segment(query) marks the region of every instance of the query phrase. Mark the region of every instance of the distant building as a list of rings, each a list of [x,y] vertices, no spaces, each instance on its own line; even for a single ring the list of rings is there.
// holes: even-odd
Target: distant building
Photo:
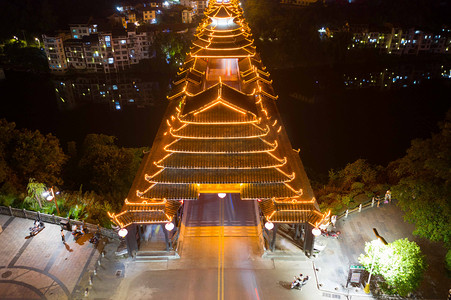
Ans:
[[[397,55],[416,55],[424,53],[429,53],[442,54],[451,53],[451,34],[449,29],[443,29],[441,34],[428,33],[414,28],[406,30],[399,28],[391,27],[371,28],[367,25],[346,25],[341,28],[336,29],[322,28],[318,30],[321,39],[329,38],[333,38],[334,33],[346,31],[352,33],[352,41],[347,49],[358,48],[376,48],[382,53]]]
[[[97,25],[95,24],[69,24],[70,30],[71,35],[73,39],[80,39],[91,34],[97,33]]]
[[[324,0],[281,0],[280,3],[284,4],[288,4],[302,6],[307,6],[316,3],[323,3],[326,1]]]
[[[207,8],[209,0],[180,0],[180,4],[188,8],[192,8],[194,14],[199,15],[203,14],[204,10]]]
[[[46,53],[48,58],[50,70],[55,73],[63,73],[70,69],[79,71],[111,73],[129,68],[131,65],[138,64],[141,60],[151,58],[154,54],[150,49],[153,39],[153,34],[148,32],[138,32],[135,30],[121,30],[112,32],[100,32],[79,38],[69,38],[72,36],[51,36],[43,35],[43,39]]]
[[[189,8],[190,9],[186,9],[182,10],[182,23],[192,23],[192,20],[194,13],[193,9]]]
[[[42,35],[42,38],[46,54],[48,61],[50,71],[56,73],[64,73],[68,68],[64,47],[63,41],[67,38],[67,34],[62,33],[54,35]]]
[[[108,104],[112,110],[119,110],[126,106],[133,106],[141,108],[158,105],[159,101],[157,97],[159,87],[159,83],[154,81],[143,81],[140,77],[120,76],[110,76],[106,75],[105,77],[98,76],[92,77],[78,77],[65,79],[65,81],[55,80],[56,92],[57,98],[61,100],[58,104],[61,110],[71,109],[75,108],[78,104],[87,103],[101,103]]]
[[[143,17],[143,21],[146,23],[152,24],[156,24],[157,21],[156,20],[157,10],[159,10],[155,7],[147,7],[149,8],[144,8],[142,11]]]

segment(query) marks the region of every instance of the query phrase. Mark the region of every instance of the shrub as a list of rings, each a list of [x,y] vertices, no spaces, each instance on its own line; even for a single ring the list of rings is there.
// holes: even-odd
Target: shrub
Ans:
[[[448,275],[450,275],[451,271],[451,250],[448,250],[445,258],[445,265],[448,272]]]

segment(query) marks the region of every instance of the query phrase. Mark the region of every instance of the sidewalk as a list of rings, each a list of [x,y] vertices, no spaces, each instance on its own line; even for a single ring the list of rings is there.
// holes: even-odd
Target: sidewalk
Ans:
[[[30,237],[28,228],[33,225],[33,220],[14,217],[4,215],[0,215],[0,224],[3,230],[0,234],[0,287],[0,298],[35,299],[45,298],[50,299],[70,299],[80,283],[86,271],[92,269],[100,255],[99,251],[89,243],[89,233],[75,241],[69,232],[65,230],[66,244],[62,243],[59,225],[45,223],[45,228],[34,237]]]
[[[407,238],[418,243],[426,257],[429,267],[425,273],[425,277],[419,291],[415,294],[415,298],[426,299],[446,299],[448,290],[451,286],[451,279],[447,278],[444,269],[444,263],[441,259],[447,251],[438,244],[413,236],[414,225],[403,221],[404,213],[392,202],[378,208],[374,207],[365,209],[360,212],[356,212],[338,220],[335,229],[341,231],[340,239],[327,238],[327,246],[314,261],[319,286],[321,290],[333,293],[346,294],[364,297],[369,297],[360,288],[347,289],[346,284],[350,265],[358,264],[358,256],[364,252],[365,243],[376,239],[372,229],[376,228],[381,236],[389,243],[402,238]],[[364,278],[365,283],[368,278]]]

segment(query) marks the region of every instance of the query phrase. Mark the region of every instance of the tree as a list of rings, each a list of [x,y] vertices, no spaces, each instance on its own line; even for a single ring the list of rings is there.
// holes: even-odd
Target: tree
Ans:
[[[392,189],[393,196],[399,200],[398,204],[405,212],[404,218],[408,221],[414,223],[416,227],[414,233],[418,235],[429,239],[433,241],[443,241],[449,249],[451,246],[451,221],[449,217],[451,212],[451,203],[448,198],[451,193],[451,110],[450,110],[445,121],[440,125],[441,131],[430,138],[425,140],[418,139],[412,141],[411,146],[404,157],[390,164],[389,168],[393,170],[398,178],[398,182]]]
[[[36,178],[37,181],[52,185],[63,184],[60,175],[63,166],[67,158],[59,144],[59,140],[51,134],[43,135],[37,130],[33,132],[25,129],[17,132],[11,140],[10,147],[10,156],[9,158],[10,166],[19,178],[21,184],[25,185],[29,178]]]
[[[347,190],[351,189],[353,185],[357,182],[361,183],[367,186],[375,184],[377,175],[377,170],[369,164],[365,159],[359,159],[354,162],[347,164],[346,167],[338,172],[338,180],[342,187],[342,188]]]
[[[50,134],[44,136],[39,131],[21,130],[16,129],[14,123],[9,123],[4,120],[0,120],[0,184],[1,188],[11,190],[15,189],[17,191],[24,190],[28,183],[30,178],[36,178],[37,181],[50,185],[63,184],[60,175],[63,166],[67,158],[59,144],[59,140]]]
[[[39,208],[42,208],[42,204],[41,199],[43,194],[47,189],[44,183],[37,182],[34,178],[30,178],[27,187],[27,191],[28,195],[25,197],[24,202],[28,203],[32,203],[32,207],[35,199],[39,205]]]
[[[142,149],[138,149],[122,148],[115,145],[116,137],[94,134],[88,134],[84,141],[81,153],[81,157],[78,164],[79,169],[83,171],[84,185],[88,190],[93,190],[98,193],[104,195],[112,195],[116,198],[120,198],[125,197],[129,189],[140,162],[143,154]]]
[[[0,186],[6,181],[11,178],[12,172],[7,162],[8,158],[6,152],[9,144],[14,134],[15,128],[15,123],[9,123],[4,119],[0,119]]]
[[[185,60],[186,54],[189,50],[189,44],[191,36],[187,34],[183,34],[171,32],[167,33],[165,32],[161,32],[155,35],[155,39],[153,45],[156,55],[156,59],[169,65],[173,67],[179,67],[183,62]]]
[[[386,282],[381,282],[381,288],[386,292],[390,294],[397,294],[401,296],[406,296],[411,292],[417,289],[422,281],[424,272],[427,267],[424,256],[421,251],[420,247],[414,242],[407,239],[400,239],[386,245],[383,245],[377,240],[365,244],[365,254],[361,254],[358,259],[361,264],[367,269],[371,269],[374,259],[373,273],[382,276]]]

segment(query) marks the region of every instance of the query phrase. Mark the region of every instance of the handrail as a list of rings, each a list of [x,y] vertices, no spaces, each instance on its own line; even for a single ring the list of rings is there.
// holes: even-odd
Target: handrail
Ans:
[[[351,213],[357,212],[355,211],[361,212],[362,209],[368,207],[374,207],[376,204],[378,208],[379,206],[384,204],[386,199],[378,197],[374,197],[365,202],[363,202],[357,206],[351,209],[348,208],[346,211],[341,214],[337,215],[337,220],[344,217],[345,219]],[[397,199],[393,199],[389,200],[389,204],[391,201],[395,201]]]
[[[121,240],[115,230],[105,228],[98,225],[93,224],[89,223],[85,223],[84,221],[74,220],[67,218],[56,216],[53,214],[51,215],[34,211],[29,211],[29,210],[13,208],[11,207],[0,206],[0,214],[29,219],[35,219],[39,217],[43,222],[51,223],[60,225],[62,220],[67,220],[72,225],[83,225],[84,228],[87,228],[93,232],[100,230],[101,235],[112,239]]]

